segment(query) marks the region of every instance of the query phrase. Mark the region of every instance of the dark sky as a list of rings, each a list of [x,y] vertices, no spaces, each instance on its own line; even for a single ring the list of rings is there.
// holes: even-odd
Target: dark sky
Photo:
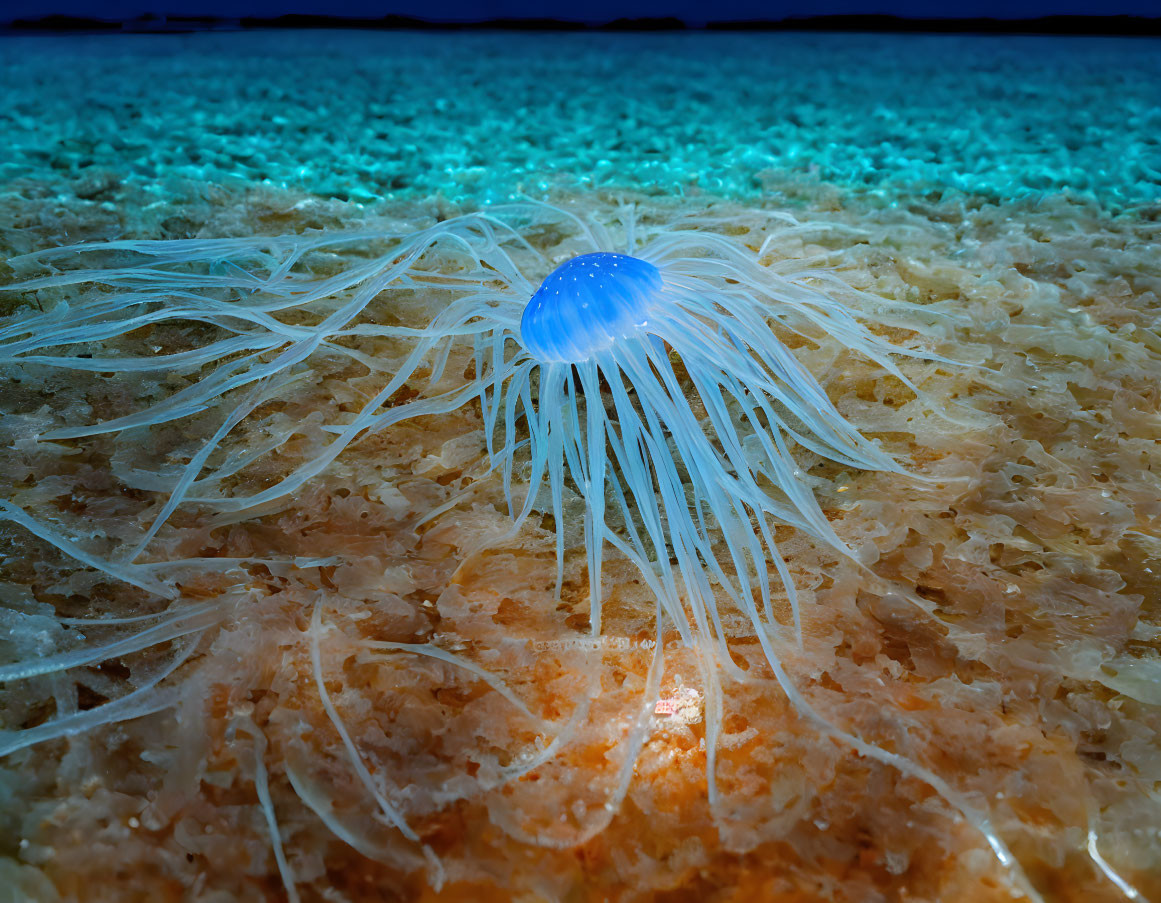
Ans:
[[[476,21],[495,18],[539,16],[587,22],[599,22],[622,18],[674,16],[693,23],[737,19],[779,19],[791,16],[879,13],[910,17],[972,17],[1021,18],[1057,14],[1107,15],[1122,14],[1161,16],[1161,0],[951,0],[731,0],[591,0],[573,3],[562,0],[373,0],[0,0],[0,20],[58,14],[114,19],[132,18],[147,12],[166,15],[267,16],[295,13],[374,17],[390,14],[408,15],[431,20]]]

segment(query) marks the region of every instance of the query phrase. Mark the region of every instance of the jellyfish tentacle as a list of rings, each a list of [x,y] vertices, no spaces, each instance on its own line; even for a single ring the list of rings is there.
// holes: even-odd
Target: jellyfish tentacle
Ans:
[[[400,810],[389,801],[368,769],[362,755],[350,734],[327,689],[322,661],[321,636],[328,627],[333,629],[333,625],[324,625],[322,620],[323,602],[321,597],[314,602],[309,629],[308,641],[312,671],[316,688],[328,718],[338,734],[358,779],[375,801],[386,821],[410,841],[420,846],[434,874],[442,878],[443,866],[436,854],[409,825]]]
[[[600,635],[602,594],[601,587],[602,555],[606,530],[605,521],[606,476],[607,466],[606,440],[607,420],[598,377],[598,364],[592,360],[577,366],[585,397],[588,480],[589,491],[585,493],[586,511],[586,540],[590,586],[590,613],[591,629],[594,636]]]

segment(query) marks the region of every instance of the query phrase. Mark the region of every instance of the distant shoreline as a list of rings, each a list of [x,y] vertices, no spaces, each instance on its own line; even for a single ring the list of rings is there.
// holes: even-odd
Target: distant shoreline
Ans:
[[[275,17],[143,16],[130,19],[108,19],[55,15],[0,21],[0,34],[185,34],[203,32],[303,29],[406,30],[449,31],[498,30],[545,32],[814,32],[1124,37],[1161,37],[1161,18],[1124,15],[1096,16],[1064,15],[1015,19],[973,18],[906,18],[887,15],[840,15],[694,23],[675,18],[624,18],[602,23],[587,23],[547,18],[506,18],[453,21],[436,21],[397,15],[371,18],[293,14]]]

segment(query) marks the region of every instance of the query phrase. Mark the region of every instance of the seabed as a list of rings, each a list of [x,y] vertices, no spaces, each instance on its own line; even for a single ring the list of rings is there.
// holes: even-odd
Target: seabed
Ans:
[[[940,360],[897,359],[921,395],[822,334],[792,346],[843,415],[902,465],[903,473],[857,472],[800,451],[802,467],[832,527],[858,560],[783,525],[777,536],[800,600],[803,641],[780,646],[798,690],[829,722],[936,775],[987,819],[1011,861],[935,787],[820,731],[777,687],[749,620],[722,606],[730,656],[748,680],[721,679],[721,712],[707,708],[708,664],[656,618],[656,599],[630,561],[606,556],[600,635],[592,634],[581,500],[568,494],[561,520],[539,511],[513,536],[501,473],[489,471],[478,404],[362,437],[294,494],[239,513],[182,504],[129,570],[114,565],[142,536],[183,471],[247,391],[170,422],[97,435],[46,438],[54,429],[121,416],[182,392],[199,374],[76,370],[0,355],[0,675],[0,900],[607,901],[1100,901],[1161,899],[1161,261],[1161,107],[1145,88],[1161,77],[1153,43],[848,36],[459,36],[331,34],[5,40],[0,124],[11,138],[0,173],[0,284],[77,271],[84,256],[24,257],[74,242],[413,231],[520,197],[544,201],[623,240],[628,213],[640,231],[674,225],[730,237],[771,268],[826,267],[850,287],[937,313],[919,330],[879,327],[884,339],[920,338]],[[297,365],[279,398],[260,403],[211,458],[231,492],[256,493],[312,459],[387,381],[405,343],[357,335],[342,344],[385,368],[322,347]],[[94,358],[193,352],[221,336],[204,323],[146,325],[90,344]],[[0,296],[0,331],[47,310],[67,319],[101,293],[63,280]],[[448,300],[434,283],[370,303],[363,321],[423,328]],[[552,265],[579,252],[578,230],[559,223],[523,228],[520,236]],[[394,245],[369,239],[306,261],[314,275],[345,272]],[[464,257],[437,245],[427,266],[453,281]],[[598,88],[616,76],[638,92],[617,107]],[[470,378],[470,359],[452,356],[440,386]],[[556,590],[557,531],[565,536],[564,584]],[[423,391],[421,378],[390,400],[401,405]],[[785,592],[775,613],[791,623]]]

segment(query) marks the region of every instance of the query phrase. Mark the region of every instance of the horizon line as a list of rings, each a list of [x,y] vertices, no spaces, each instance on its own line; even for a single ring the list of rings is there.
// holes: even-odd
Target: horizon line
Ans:
[[[696,21],[673,17],[620,18],[607,21],[583,21],[545,17],[437,20],[401,15],[370,17],[293,13],[270,17],[252,16],[230,17],[147,13],[137,17],[109,19],[58,14],[0,20],[0,34],[65,34],[69,33],[132,34],[185,34],[203,32],[330,29],[454,31],[610,32],[842,32],[932,34],[968,34],[1121,37],[1161,37],[1161,16],[1149,17],[1128,14],[1096,15],[1054,15],[1006,19],[987,17],[910,17],[887,14],[856,14],[789,16],[781,18]]]

